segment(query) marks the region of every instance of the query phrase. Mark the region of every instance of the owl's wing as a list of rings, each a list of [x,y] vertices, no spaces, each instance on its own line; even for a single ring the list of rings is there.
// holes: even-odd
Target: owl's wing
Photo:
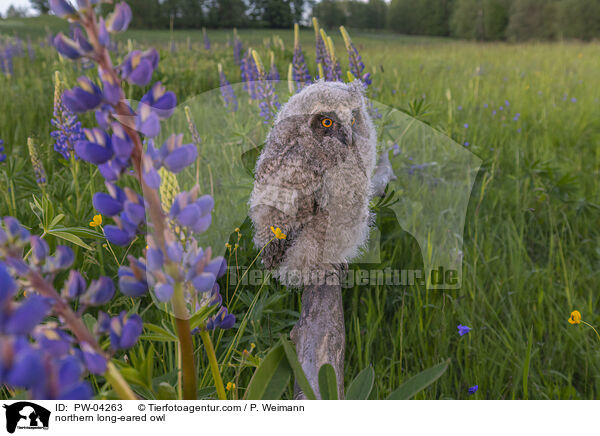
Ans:
[[[394,192],[393,198],[383,200],[394,213],[401,227],[415,238],[420,246],[425,269],[421,283],[432,289],[455,289],[460,287],[462,271],[462,249],[464,224],[472,187],[482,162],[476,155],[444,134],[399,110],[371,101],[370,103],[378,133],[379,163],[374,175],[374,190],[381,194],[387,184],[387,194]],[[379,233],[374,229],[364,262],[378,262]]]

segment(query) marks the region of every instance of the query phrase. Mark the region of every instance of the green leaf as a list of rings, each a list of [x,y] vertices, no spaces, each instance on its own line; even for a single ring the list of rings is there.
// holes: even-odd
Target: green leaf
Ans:
[[[298,384],[298,385],[309,400],[316,400],[316,396],[312,388],[309,383],[298,359],[296,351],[293,345],[282,335],[281,340],[286,356],[295,376],[295,380]]]
[[[254,172],[258,158],[265,144],[261,144],[260,146],[252,148],[242,154],[241,159],[242,164],[247,172],[254,178]]]
[[[291,377],[292,371],[285,354],[283,346],[279,343],[268,353],[254,373],[247,389],[244,400],[271,400],[280,399],[288,384]]]
[[[159,326],[152,324],[148,323],[144,323],[144,329],[149,330],[155,334],[147,336],[152,336],[155,340],[168,341],[177,341],[178,339],[173,333]]]
[[[338,393],[336,377],[335,371],[332,365],[328,364],[323,364],[320,369],[318,376],[319,387],[321,398],[324,400],[338,400]]]
[[[414,376],[404,383],[396,390],[389,395],[388,400],[408,400],[421,391],[436,381],[446,371],[450,361],[449,358],[443,362],[437,365],[427,369]]]
[[[177,395],[176,391],[173,386],[166,382],[162,382],[158,385],[157,394],[157,399],[160,400],[175,400],[177,399]]]
[[[72,234],[72,233],[61,231],[49,230],[47,233],[59,238],[64,239],[74,244],[89,250],[93,250],[94,249],[87,244],[81,239],[77,236]]]
[[[54,228],[65,216],[64,214],[57,214],[59,215],[55,216],[49,226],[50,229]]]
[[[374,381],[374,369],[370,366],[360,372],[357,376],[351,383],[347,390],[346,395],[346,400],[364,400],[368,399],[370,393],[373,387]]]
[[[52,230],[55,231],[59,231],[68,232],[77,236],[84,238],[104,239],[103,234],[95,230],[89,228],[81,227],[59,227]]]

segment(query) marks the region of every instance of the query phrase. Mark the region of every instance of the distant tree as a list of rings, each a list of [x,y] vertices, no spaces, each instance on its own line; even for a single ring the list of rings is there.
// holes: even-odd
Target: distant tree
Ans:
[[[12,5],[10,5],[6,12],[6,18],[22,18],[27,16],[27,8],[25,7],[19,7]]]
[[[246,11],[247,7],[243,0],[216,0],[210,5],[209,16],[209,22],[211,26],[218,27],[224,27],[228,28],[237,27],[241,27],[247,23],[246,16]]]
[[[346,23],[346,16],[343,5],[340,1],[332,0],[322,0],[320,3],[316,4],[313,10],[313,14],[319,21],[320,25],[326,28],[332,28],[347,24]]]
[[[291,0],[291,4],[293,21],[295,23],[301,23],[303,20],[303,16],[305,8],[308,2],[305,0]]]
[[[200,28],[206,24],[205,19],[203,8],[205,6],[205,2],[202,0],[180,0],[180,6],[181,16],[180,21],[182,26],[188,28]]]
[[[509,0],[456,0],[454,10],[450,22],[451,31],[452,35],[462,38],[482,40],[491,40],[504,39],[506,28],[508,21],[510,7]]]
[[[289,0],[265,0],[264,5],[264,12],[262,18],[263,22],[270,28],[288,28],[292,26],[294,22],[294,19],[290,5]]]
[[[552,39],[556,37],[559,32],[557,26],[557,15],[559,2],[556,0],[514,0],[511,9],[508,26],[506,32],[508,38],[517,40],[538,39]]]
[[[446,36],[450,34],[450,18],[455,0],[392,0],[389,9],[389,27],[394,30],[401,33],[412,34]]]
[[[30,3],[32,8],[41,14],[47,14],[49,11],[49,4],[48,0],[29,0]]]
[[[365,28],[376,29],[382,29],[385,27],[388,10],[388,4],[383,0],[369,0],[367,5],[368,5],[366,13],[367,17],[366,21],[367,21]]]
[[[345,8],[346,16],[345,25],[351,28],[369,28],[369,18],[370,20],[369,11],[369,5],[363,1],[352,0],[345,3]]]
[[[563,0],[557,5],[558,27],[559,36],[569,38],[576,38],[586,40],[590,40],[596,38],[600,38],[600,0]]]

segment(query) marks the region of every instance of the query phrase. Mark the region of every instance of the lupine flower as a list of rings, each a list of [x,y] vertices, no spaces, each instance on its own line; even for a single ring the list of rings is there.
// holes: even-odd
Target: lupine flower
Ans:
[[[218,69],[220,84],[220,90],[222,97],[224,101],[225,107],[227,107],[230,112],[235,112],[238,108],[238,102],[234,91],[232,87],[227,79],[220,63],[218,65]]]
[[[248,93],[253,100],[257,98],[257,82],[259,75],[258,69],[253,56],[252,55],[252,51],[250,48],[243,58],[240,66],[241,72],[241,76],[244,83],[243,87]]]
[[[190,229],[195,233],[202,233],[208,229],[212,221],[211,213],[214,206],[214,200],[208,195],[198,197],[199,188],[197,185],[194,189],[178,194],[175,198],[169,212],[169,217],[177,222],[182,226]]]
[[[42,324],[55,308],[56,299],[65,299],[60,307],[64,308],[67,300],[79,299],[83,306],[102,304],[110,299],[114,293],[114,286],[108,277],[103,277],[93,282],[87,287],[81,275],[76,270],[71,270],[60,296],[50,297],[47,291],[27,293],[18,303],[13,300],[21,286],[28,292],[30,288],[37,290],[29,278],[32,272],[47,281],[48,287],[56,274],[71,267],[74,260],[74,253],[69,247],[58,246],[53,256],[48,256],[48,244],[36,235],[31,235],[14,217],[5,217],[0,228],[0,335],[3,339],[0,343],[0,384],[6,384],[10,387],[28,389],[33,399],[91,399],[93,389],[82,379],[86,370],[95,374],[103,374],[106,369],[106,357],[97,343],[80,342],[78,349],[76,339],[64,331],[62,326],[53,321]],[[18,257],[27,243],[31,244],[32,256],[26,261]],[[121,347],[132,346],[138,338],[128,329],[127,341],[120,343]],[[60,313],[52,314],[61,319]],[[15,276],[20,276],[18,283]]]
[[[1,138],[0,140],[0,163],[5,162],[7,158],[7,156],[4,152],[5,150],[4,146],[4,142]]]
[[[234,315],[228,313],[226,307],[222,306],[219,310],[217,314],[209,318],[206,324],[206,330],[213,330],[217,328],[224,329],[228,329],[233,327],[236,320]]]
[[[365,69],[365,66],[359,53],[357,49],[353,43],[349,35],[344,26],[341,26],[340,29],[345,43],[349,58],[349,63],[350,71],[355,78],[360,80],[364,83],[365,87],[370,85],[372,81],[370,77],[370,73],[363,73]]]
[[[110,322],[110,338],[111,346],[114,350],[131,348],[138,340],[143,330],[142,325],[143,327],[142,319],[136,314],[128,316],[125,311],[122,311],[118,317],[114,317]]]
[[[85,128],[84,131],[87,140],[80,140],[75,145],[75,151],[79,157],[86,161],[97,165],[105,163],[113,156],[113,152],[111,142],[111,137],[104,131],[98,128],[89,129]]]
[[[458,329],[459,335],[462,336],[470,332],[471,328],[459,324],[457,327]]]
[[[317,18],[313,16],[312,20],[315,33],[316,60],[317,65],[323,65],[325,61],[327,55],[326,51],[325,44],[321,36]],[[324,75],[319,75],[319,78],[324,78]]]
[[[304,56],[299,40],[299,28],[298,24],[294,24],[294,50],[292,66],[292,76],[293,80],[297,83],[298,90],[302,88],[305,84],[311,81],[310,73],[306,64]]]
[[[202,28],[204,45],[205,50],[210,51],[211,47],[211,44],[207,34],[206,29],[205,27]]]
[[[266,76],[267,80],[278,81],[280,80],[280,76],[275,63],[274,58],[274,54],[271,50],[270,55],[270,68],[269,72]]]
[[[166,140],[160,148],[155,148],[153,141],[150,141],[148,145],[148,157],[152,159],[154,170],[155,173],[159,168],[163,166],[173,173],[178,173],[194,162],[197,156],[197,147],[193,144],[182,144],[183,140],[183,134],[177,135],[173,134]]]
[[[278,100],[278,97],[276,93],[272,82],[267,80],[266,79],[264,68],[257,52],[253,49],[252,54],[258,70],[257,95],[257,99],[259,100],[260,114],[265,120],[264,123],[269,123],[275,116],[281,105]]]
[[[53,45],[62,56],[71,59],[77,59],[83,55],[83,51],[79,44],[78,44],[72,39],[66,36],[62,33],[57,34],[53,41]]]
[[[127,55],[120,67],[121,77],[131,83],[140,86],[145,86],[150,82],[152,75],[158,64],[159,60],[159,56],[157,50],[153,48],[143,52],[136,50]]]
[[[73,14],[76,12],[69,2],[65,0],[49,0],[49,6],[53,13],[59,17],[65,17]]]
[[[236,28],[234,28],[233,32],[234,36],[233,41],[233,49],[234,61],[236,65],[240,65],[241,64],[243,48],[243,44],[239,38],[238,37]]]
[[[64,86],[59,74],[58,70],[55,74],[55,85],[53,119],[51,121],[52,125],[58,129],[53,131],[49,134],[55,139],[54,149],[66,159],[69,159],[74,150],[74,143],[85,138],[81,125],[76,115],[66,108],[62,101],[62,94]]]
[[[339,63],[336,58],[334,46],[331,38],[326,34],[325,30],[321,28],[320,31],[321,40],[323,41],[325,49],[325,54],[322,65],[325,80],[330,81],[341,81],[341,68]]]
[[[45,185],[47,181],[45,171],[36,146],[34,143],[33,138],[29,137],[27,141],[28,149],[36,179],[37,184],[41,186]]]
[[[79,86],[64,92],[62,98],[64,105],[72,112],[80,113],[89,111],[100,105],[103,95],[99,87],[86,77],[84,76],[77,79]]]
[[[106,28],[110,33],[122,32],[126,30],[132,18],[132,13],[131,9],[127,3],[121,2],[115,6],[114,12],[110,14],[106,22]]]

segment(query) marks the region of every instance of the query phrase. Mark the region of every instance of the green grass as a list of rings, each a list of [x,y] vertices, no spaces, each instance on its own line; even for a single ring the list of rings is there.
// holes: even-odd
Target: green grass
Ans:
[[[464,238],[463,284],[461,290],[428,290],[421,287],[355,287],[344,291],[346,334],[346,383],[371,364],[376,375],[374,398],[383,398],[412,375],[449,357],[452,363],[444,376],[416,398],[537,399],[598,398],[600,390],[600,344],[591,329],[566,323],[571,310],[578,309],[592,325],[599,325],[597,282],[600,263],[599,201],[600,139],[600,45],[571,42],[548,44],[480,44],[449,40],[400,37],[396,35],[350,32],[372,74],[371,96],[386,105],[411,111],[411,104],[423,99],[425,109],[414,115],[460,143],[469,142],[469,149],[483,160],[467,210]],[[12,210],[5,198],[0,201],[0,215],[15,213],[25,224],[36,227],[28,204],[32,195],[40,196],[28,161],[24,170],[12,173],[17,162],[26,160],[26,137],[36,136],[50,180],[49,193],[56,208],[67,215],[68,224],[85,226],[92,216],[91,192],[102,189],[101,176],[84,163],[79,182],[84,194],[79,210],[75,205],[72,176],[51,147],[52,72],[60,69],[71,83],[80,74],[69,61],[61,61],[49,48],[36,48],[37,60],[15,59],[15,74],[9,79],[0,75],[0,138],[4,139],[11,159],[2,190],[13,181],[17,210]],[[246,328],[224,334],[216,349],[224,368],[224,382],[235,380],[241,397],[252,370],[240,367],[241,351],[257,344],[251,355],[264,356],[282,332],[289,332],[298,316],[299,297],[276,284],[263,287],[241,287],[230,307]],[[123,48],[130,38],[134,46],[159,45],[162,59],[155,77],[177,93],[180,102],[218,86],[216,63],[221,62],[230,81],[241,81],[230,50],[226,45],[228,31],[208,31],[214,47],[210,54],[203,50],[201,31],[129,31],[122,40]],[[385,235],[381,248],[383,265],[398,268],[421,268],[423,263],[418,243],[398,225],[386,209],[378,211],[377,224]],[[264,60],[271,48],[282,76],[291,59],[292,33],[288,31],[240,30],[241,40],[259,50]],[[87,240],[95,251],[78,250],[78,263],[91,279],[102,272],[115,276],[117,265],[99,241]],[[0,33],[43,37],[45,24],[58,29],[56,22],[36,21],[0,21]],[[154,343],[155,375],[173,370],[175,353],[171,344]],[[238,263],[247,266],[255,255],[247,221],[242,228]],[[146,299],[140,304],[146,322],[158,322],[162,314]],[[211,386],[207,362],[198,341],[198,357],[202,386]],[[305,30],[301,38],[312,72],[314,68],[312,31]],[[120,297],[110,306],[111,313],[134,306],[132,300]],[[331,32],[345,69],[345,56],[340,35]],[[456,326],[461,323],[474,329],[460,338]],[[480,391],[468,397],[467,387],[477,384]],[[171,36],[179,49],[173,54],[168,48]],[[236,340],[233,355],[227,353],[234,336]],[[139,99],[141,92],[134,89],[128,96]],[[151,341],[142,341],[142,347],[148,352]],[[227,301],[234,290],[222,290]],[[279,34],[284,48],[272,39]],[[84,125],[91,126],[92,117],[85,117]],[[187,51],[187,39],[194,45]]]

